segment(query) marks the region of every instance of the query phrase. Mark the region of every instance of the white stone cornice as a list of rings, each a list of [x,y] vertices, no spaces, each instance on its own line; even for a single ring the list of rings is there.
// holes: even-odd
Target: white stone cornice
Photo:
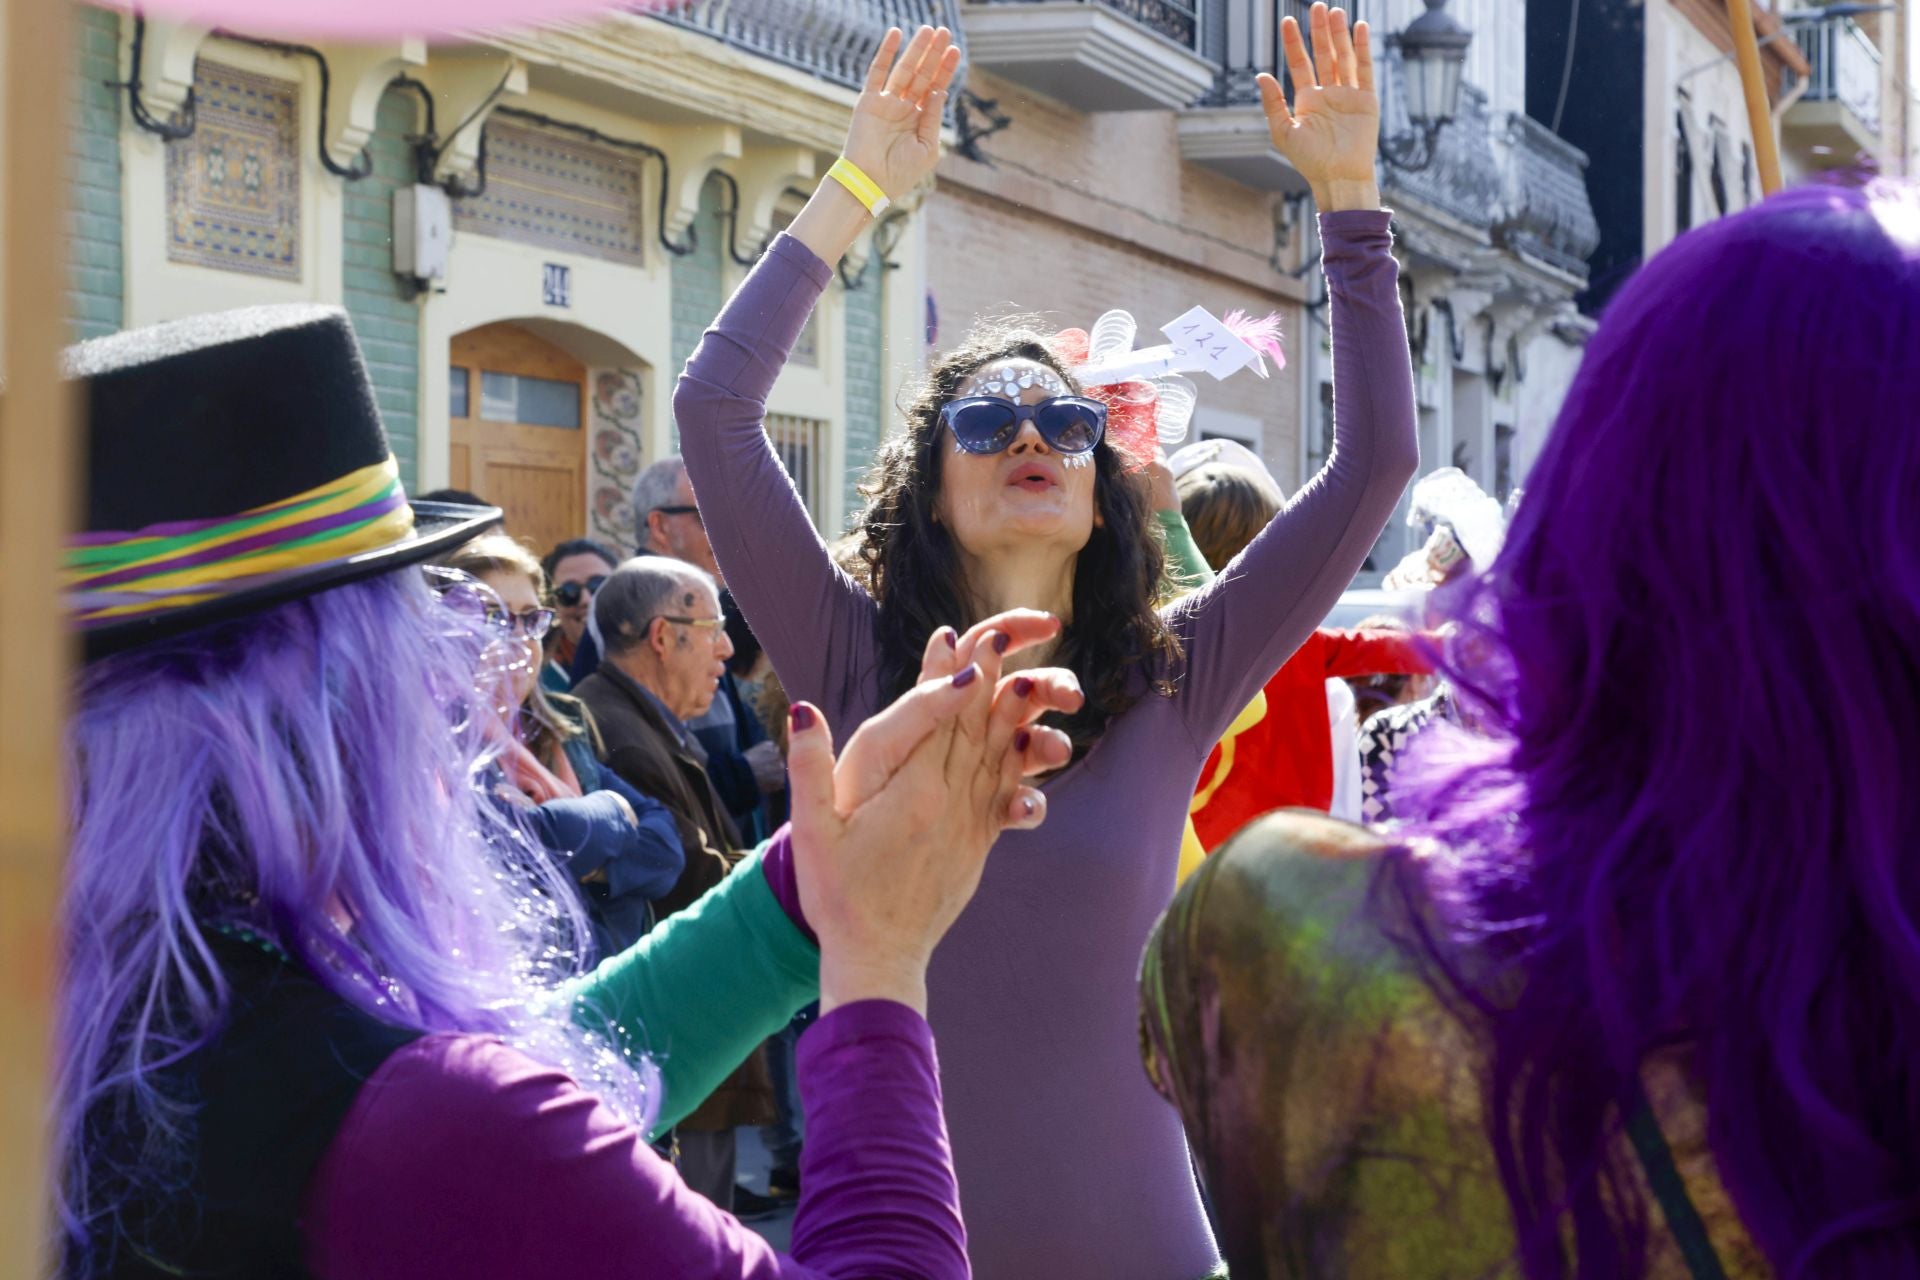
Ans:
[[[132,69],[140,84],[143,103],[154,116],[165,119],[175,116],[184,109],[195,80],[195,67],[200,49],[213,29],[212,25],[150,18],[146,22],[142,39],[141,66]]]
[[[1217,68],[1206,58],[1147,27],[1135,19],[1102,6],[1071,0],[1042,0],[1036,3],[963,5],[963,20],[969,62],[1082,111],[1159,109],[1176,111],[1187,107],[1213,86]]]
[[[741,157],[743,149],[741,130],[730,124],[712,124],[675,129],[663,138],[660,148],[667,156],[669,189],[666,194],[665,236],[679,242],[698,215],[702,188],[714,168],[730,168],[730,163]]]
[[[524,95],[529,88],[525,65],[517,58],[493,49],[462,49],[457,53],[448,49],[436,49],[419,76],[435,98],[437,120],[456,133],[440,141],[440,156],[433,175],[436,182],[467,179],[477,168],[483,130],[492,110],[507,98]]]
[[[1290,194],[1307,193],[1309,185],[1274,146],[1263,111],[1256,105],[1225,107],[1200,107],[1178,113],[1177,124],[1182,157],[1193,163],[1203,165],[1255,189]]]
[[[543,68],[542,87],[558,89],[555,77],[596,82],[600,92],[630,99],[633,113],[679,120],[700,119],[730,122],[751,135],[791,142],[825,153],[837,153],[844,142],[855,94],[851,91],[704,35],[643,16],[615,13],[589,21],[559,22],[530,32],[489,34],[485,41]]]
[[[810,190],[819,173],[817,154],[812,148],[798,146],[750,147],[727,169],[735,178],[739,190],[738,233],[747,251],[756,251],[768,243],[774,234],[776,217],[785,192],[791,187]]]
[[[385,44],[340,46],[325,50],[331,67],[332,100],[328,105],[328,132],[322,141],[330,158],[338,165],[350,166],[364,150],[376,130],[379,102],[393,78],[427,63],[427,47],[423,40],[411,38]]]

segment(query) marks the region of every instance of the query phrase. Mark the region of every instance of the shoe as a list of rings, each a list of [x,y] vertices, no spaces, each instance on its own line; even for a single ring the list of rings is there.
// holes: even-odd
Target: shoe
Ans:
[[[797,1200],[800,1193],[800,1174],[796,1165],[780,1165],[773,1168],[769,1175],[769,1196],[773,1201],[786,1202]]]
[[[784,1206],[779,1201],[759,1194],[744,1186],[736,1185],[733,1192],[733,1215],[743,1222],[761,1221],[777,1216]]]

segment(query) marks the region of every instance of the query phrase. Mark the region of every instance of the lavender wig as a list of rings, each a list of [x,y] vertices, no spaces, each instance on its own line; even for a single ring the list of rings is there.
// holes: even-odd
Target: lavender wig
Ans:
[[[1592,342],[1499,557],[1462,610],[1478,661],[1452,671],[1489,710],[1492,735],[1438,734],[1395,777],[1415,857],[1387,862],[1375,889],[1432,904],[1450,937],[1412,941],[1444,998],[1481,1034],[1489,1065],[1485,1113],[1529,1278],[1642,1276],[1649,1223],[1617,1137],[1643,1059],[1662,1049],[1680,1054],[1707,1101],[1709,1149],[1744,1224],[1780,1276],[1920,1276],[1920,563],[1920,190],[1879,183],[1799,188],[1679,238],[1618,294]]]
[[[418,570],[402,570],[98,662],[85,672],[71,729],[72,847],[62,916],[65,942],[54,1124],[62,1225],[80,1257],[88,1240],[114,1237],[118,1211],[139,1190],[178,1185],[193,1109],[170,1090],[167,1070],[218,1034],[229,993],[207,944],[210,930],[237,925],[273,941],[343,1000],[409,1029],[496,1033],[577,1077],[644,1130],[657,1097],[651,1068],[574,1023],[558,985],[577,973],[586,929],[565,877],[475,785],[486,758],[477,726],[463,723],[485,638],[427,591]],[[132,1142],[89,1142],[104,1128]]]

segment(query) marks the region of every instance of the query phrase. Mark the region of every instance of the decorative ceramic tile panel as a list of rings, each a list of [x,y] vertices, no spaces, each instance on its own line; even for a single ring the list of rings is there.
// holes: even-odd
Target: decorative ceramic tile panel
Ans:
[[[644,245],[642,158],[558,133],[494,121],[486,126],[485,161],[486,189],[479,197],[454,201],[454,229],[625,263],[642,264]]]
[[[592,411],[590,520],[594,537],[623,552],[637,545],[635,520],[631,500],[632,487],[643,461],[642,421],[643,415],[642,370],[627,368],[608,368],[591,371]]]
[[[258,276],[300,279],[300,176],[299,83],[244,72],[202,58],[197,64],[194,84],[196,127],[190,137],[167,144],[169,260]]]

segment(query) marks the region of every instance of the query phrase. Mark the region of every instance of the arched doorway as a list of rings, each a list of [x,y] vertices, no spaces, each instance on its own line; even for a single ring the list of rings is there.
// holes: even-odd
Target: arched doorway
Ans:
[[[587,366],[564,349],[518,325],[498,322],[455,335],[450,344],[450,480],[453,487],[471,490],[504,510],[508,531],[539,553],[586,532],[586,429],[588,414]]]

